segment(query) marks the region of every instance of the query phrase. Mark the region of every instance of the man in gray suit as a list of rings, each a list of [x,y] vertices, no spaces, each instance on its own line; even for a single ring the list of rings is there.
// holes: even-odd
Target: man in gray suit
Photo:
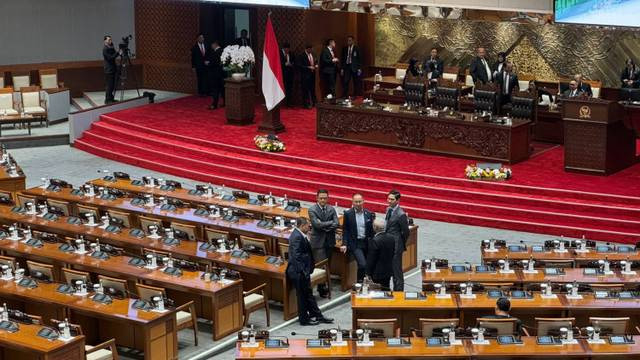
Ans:
[[[329,195],[327,190],[321,189],[317,191],[317,203],[311,206],[308,211],[311,222],[311,245],[314,258],[316,262],[326,259],[330,261],[336,241],[335,240],[335,231],[339,225],[338,216],[336,210],[328,204]],[[318,291],[321,297],[328,297],[328,290],[325,284],[319,284]]]
[[[393,276],[393,291],[404,291],[404,278],[402,268],[402,255],[406,248],[406,244],[409,234],[409,228],[408,217],[400,206],[399,203],[401,195],[397,190],[391,190],[388,194],[387,201],[389,205],[385,218],[385,231],[388,235],[393,237],[395,242],[395,249],[392,262]]]

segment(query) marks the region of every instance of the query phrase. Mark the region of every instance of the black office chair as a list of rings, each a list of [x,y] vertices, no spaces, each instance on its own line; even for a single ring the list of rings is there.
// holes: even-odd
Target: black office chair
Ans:
[[[496,114],[497,98],[497,91],[495,85],[491,84],[476,84],[474,91],[474,110],[479,111],[487,111]]]
[[[450,109],[457,110],[460,93],[460,89],[459,85],[455,82],[445,79],[438,79],[438,82],[435,93],[435,107],[440,108],[448,107]]]

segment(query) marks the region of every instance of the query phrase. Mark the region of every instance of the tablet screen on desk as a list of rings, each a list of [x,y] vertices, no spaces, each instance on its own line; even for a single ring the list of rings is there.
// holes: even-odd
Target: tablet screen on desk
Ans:
[[[583,271],[584,275],[597,275],[597,269],[591,268],[585,268]]]
[[[618,252],[623,253],[628,253],[633,251],[634,249],[633,247],[629,246],[618,246],[617,249]]]
[[[497,335],[497,340],[498,344],[505,345],[514,344],[518,344],[522,342],[520,341],[518,341],[514,336],[510,335],[499,335],[498,337]]]
[[[610,247],[608,246],[597,246],[596,249],[597,252],[608,252],[610,251]]]
[[[307,339],[306,342],[306,347],[309,348],[319,348],[328,347],[330,346],[329,342],[325,341],[322,339]]]
[[[525,299],[529,297],[527,292],[520,290],[515,290],[511,292],[511,297],[517,299]]]
[[[467,267],[463,265],[454,265],[451,267],[451,271],[455,273],[463,273],[467,271]]]
[[[503,297],[503,292],[500,290],[488,290],[487,292],[487,296],[491,298],[498,298]]]
[[[623,291],[618,293],[618,297],[621,299],[632,299],[635,297],[633,293],[629,291]]]
[[[430,337],[432,338],[427,338],[426,342],[427,344],[427,346],[442,346],[443,344],[443,339],[438,337]]]
[[[535,245],[533,246],[532,247],[532,251],[535,252],[544,252],[544,247],[540,245]]]
[[[544,271],[545,275],[560,275],[561,273],[559,269],[557,268],[545,268]]]
[[[537,339],[537,343],[541,345],[551,345],[555,344],[554,338],[551,336],[538,336]]]
[[[518,245],[509,245],[508,247],[508,251],[513,252],[522,252],[526,251],[526,248],[524,246]]]
[[[478,272],[494,272],[494,270],[492,267],[483,265],[479,265],[475,267],[475,271]]]
[[[594,297],[597,299],[605,299],[609,298],[609,292],[605,291],[595,291],[594,293]]]

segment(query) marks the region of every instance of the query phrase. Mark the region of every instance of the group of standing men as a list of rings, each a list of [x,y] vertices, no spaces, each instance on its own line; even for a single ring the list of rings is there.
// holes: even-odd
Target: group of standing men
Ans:
[[[352,198],[352,207],[344,212],[342,229],[343,239],[340,251],[354,257],[357,264],[357,281],[362,282],[367,275],[372,281],[381,285],[383,289],[390,289],[390,281],[393,277],[393,291],[404,291],[404,280],[402,268],[402,257],[409,235],[409,218],[399,204],[401,194],[397,191],[393,190],[388,193],[387,199],[388,205],[384,221],[376,221],[375,214],[364,207],[364,197],[357,192]],[[289,239],[289,257],[286,274],[296,289],[300,324],[305,325],[315,325],[319,323],[330,323],[334,320],[325,318],[319,310],[311,289],[310,276],[317,262],[326,259],[331,259],[336,243],[336,229],[340,226],[336,209],[328,204],[329,192],[321,189],[317,193],[317,202],[308,209],[309,219],[303,218],[297,219],[295,228]],[[318,285],[318,292],[322,298],[328,296],[326,284]]]
[[[353,36],[347,36],[346,45],[342,48],[342,52],[338,55],[335,39],[327,40],[318,58],[314,53],[312,45],[306,44],[304,52],[296,56],[291,52],[290,44],[284,43],[281,50],[281,63],[283,70],[283,78],[287,105],[291,107],[293,93],[295,74],[296,69],[299,70],[303,101],[305,108],[311,108],[317,103],[315,85],[316,73],[319,73],[325,88],[323,96],[330,94],[334,97],[336,96],[336,82],[339,74],[342,78],[343,98],[356,92],[361,85],[363,56],[359,48],[356,44]],[[353,84],[353,92],[350,92],[350,84]]]

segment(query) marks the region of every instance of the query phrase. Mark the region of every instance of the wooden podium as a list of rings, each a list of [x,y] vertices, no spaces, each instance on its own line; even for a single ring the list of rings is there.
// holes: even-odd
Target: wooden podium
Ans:
[[[248,125],[253,123],[255,108],[254,102],[255,98],[255,85],[252,79],[235,80],[231,78],[227,78],[225,81],[225,112],[227,120],[227,124],[234,125]]]
[[[563,101],[564,137],[565,154],[564,158],[565,170],[594,174],[607,175],[631,166],[635,160],[635,137],[632,131],[623,125],[624,114],[622,106],[617,102],[592,98],[571,98]]]

